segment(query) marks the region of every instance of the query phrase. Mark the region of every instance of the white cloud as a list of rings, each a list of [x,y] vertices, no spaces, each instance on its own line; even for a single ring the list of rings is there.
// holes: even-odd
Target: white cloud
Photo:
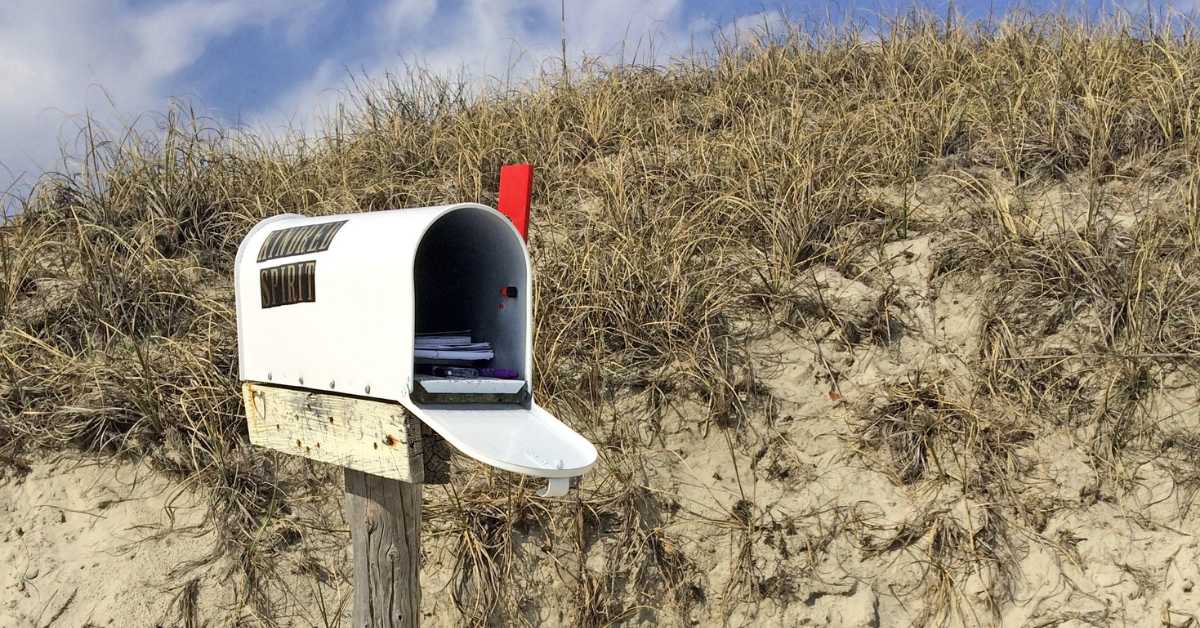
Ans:
[[[212,37],[227,34],[235,28],[247,22],[271,18],[270,7],[227,0],[220,2],[203,2],[191,0],[157,8],[146,13],[134,15],[122,22],[138,46],[137,51],[143,63],[149,63],[148,67],[140,66],[160,78],[186,68],[200,55]]]
[[[404,77],[406,67],[418,67],[440,75],[460,76],[478,85],[493,79],[519,84],[542,70],[557,72],[560,64],[560,0],[383,0],[366,13],[363,32],[344,32],[329,49],[311,49],[311,26],[349,9],[332,0],[260,0],[183,0],[148,6],[132,5],[133,0],[78,0],[67,4],[42,0],[6,0],[0,4],[0,152],[0,193],[14,176],[21,176],[26,187],[40,171],[61,169],[59,144],[74,141],[85,112],[110,129],[122,129],[141,113],[167,110],[170,97],[189,96],[188,86],[179,84],[180,73],[191,69],[215,40],[251,25],[272,25],[270,32],[299,53],[317,57],[314,70],[247,118],[255,129],[316,128],[317,120],[345,99],[351,76],[377,78],[387,72]],[[709,49],[722,27],[706,19],[687,20],[682,0],[567,0],[566,31],[568,62],[573,66],[586,58],[618,63],[659,64],[692,48]],[[741,33],[755,21],[774,22],[777,14],[763,13],[736,21],[729,32]],[[210,78],[220,76],[220,68],[198,68]]]
[[[403,75],[406,67],[418,67],[441,76],[461,77],[476,84],[492,81],[520,83],[536,75],[539,70],[557,71],[561,63],[560,0],[467,0],[464,4],[427,0],[393,0],[380,9],[376,29],[361,36],[366,50],[357,59],[328,59],[309,78],[257,113],[253,125],[260,128],[299,127],[311,132],[343,97],[349,81],[348,68],[376,79],[386,72]],[[566,33],[568,62],[573,65],[585,58],[601,58],[609,62],[660,63],[688,51],[694,39],[705,47],[712,42],[713,23],[685,21],[682,0],[609,0],[605,2],[583,2],[576,0],[566,3]]]
[[[203,52],[208,41],[244,25],[286,18],[292,11],[290,3],[279,0],[251,3],[228,0],[209,2],[190,0],[156,8],[134,9],[121,0],[84,0],[68,3],[48,3],[41,0],[9,0],[0,5],[0,81],[5,87],[0,93],[0,162],[9,173],[0,170],[0,193],[8,187],[12,177],[20,177],[26,187],[40,171],[59,169],[59,142],[72,143],[85,114],[89,113],[103,125],[116,129],[134,120],[129,115],[166,108],[171,93],[170,77],[193,63]]]
[[[380,28],[382,32],[393,36],[412,32],[427,26],[434,16],[437,6],[437,0],[390,0],[383,3],[376,13],[378,17]]]
[[[744,43],[779,37],[787,34],[788,23],[784,15],[780,11],[772,10],[739,17],[729,24],[719,28],[718,33],[719,38],[730,43]]]

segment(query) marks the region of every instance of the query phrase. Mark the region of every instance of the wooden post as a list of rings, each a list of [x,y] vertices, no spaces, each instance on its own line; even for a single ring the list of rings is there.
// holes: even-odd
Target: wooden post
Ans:
[[[414,628],[420,625],[420,602],[421,594],[419,577],[421,514],[421,485],[388,479],[345,468],[346,515],[351,531],[353,551],[353,627],[358,628]]]
[[[346,518],[351,528],[354,569],[353,627],[358,628],[412,628],[420,625],[420,578],[421,484],[445,484],[449,478],[449,444],[398,404],[378,400],[319,393],[246,381],[242,386],[250,440],[256,445],[345,467]]]

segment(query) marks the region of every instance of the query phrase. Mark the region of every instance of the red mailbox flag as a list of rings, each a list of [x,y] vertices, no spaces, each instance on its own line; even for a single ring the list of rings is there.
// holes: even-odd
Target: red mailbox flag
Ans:
[[[510,219],[523,238],[527,240],[529,213],[530,208],[533,167],[529,164],[509,164],[501,167],[498,198],[498,210]]]

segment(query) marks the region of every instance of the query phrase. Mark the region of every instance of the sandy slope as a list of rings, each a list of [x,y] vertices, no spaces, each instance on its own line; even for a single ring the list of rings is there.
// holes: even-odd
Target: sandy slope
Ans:
[[[313,554],[320,554],[319,562],[337,567],[348,565],[347,534],[327,533],[319,544],[302,539],[279,553],[277,580],[257,589],[268,599],[270,619],[245,594],[248,586],[228,556],[211,559],[218,546],[212,527],[204,521],[206,509],[202,494],[137,464],[87,458],[67,458],[36,463],[26,472],[8,472],[0,478],[0,610],[0,627],[9,628],[56,626],[200,626],[255,625],[304,626],[339,625],[337,604],[348,592],[345,575],[313,570]]]
[[[165,619],[189,578],[199,577],[207,586],[200,588],[206,605],[231,597],[221,586],[217,570],[209,566],[188,574],[172,573],[186,562],[203,559],[212,549],[213,534],[200,528],[205,510],[190,491],[138,466],[94,460],[68,459],[36,464],[27,475],[9,474],[0,483],[0,624],[4,626],[148,626]]]
[[[1132,479],[1121,492],[1098,482],[1079,428],[1041,423],[1020,447],[1013,489],[1030,510],[1023,521],[1005,521],[1003,545],[979,554],[989,513],[986,499],[955,484],[959,471],[948,467],[939,481],[896,482],[881,451],[856,449],[853,431],[867,409],[886,399],[888,388],[918,372],[948,383],[951,396],[969,394],[966,366],[978,344],[980,297],[965,280],[933,290],[930,281],[937,235],[886,244],[857,279],[827,269],[811,275],[826,299],[844,313],[870,310],[886,287],[894,292],[904,326],[887,342],[848,345],[831,337],[816,343],[783,331],[759,344],[760,375],[774,405],[728,440],[729,431],[707,428],[707,409],[692,402],[676,403],[643,456],[654,509],[642,513],[657,542],[661,607],[637,608],[621,615],[624,622],[649,625],[814,626],[907,626],[929,619],[928,608],[950,608],[950,625],[1073,626],[1189,626],[1200,620],[1199,514],[1191,505],[1192,493],[1150,461],[1124,475]],[[64,459],[37,463],[27,475],[8,470],[0,490],[0,626],[112,626],[175,625],[190,614],[217,626],[238,622],[257,624],[255,610],[238,595],[244,588],[222,561],[179,569],[208,555],[215,539],[204,525],[202,497],[133,464]],[[637,606],[638,586],[604,579],[628,576],[622,523],[601,521],[582,548],[538,530],[517,532],[508,593],[517,596],[506,617],[533,625],[572,626],[580,599],[564,582],[575,577],[595,579],[604,606]],[[337,490],[332,489],[309,511],[297,543],[280,551],[280,581],[266,592],[282,625],[323,625],[345,615],[348,555]],[[430,520],[424,568],[424,610],[428,625],[457,625],[462,620],[450,599],[454,540]],[[1146,408],[1158,421],[1200,431],[1196,385],[1183,380],[1155,391]],[[427,507],[448,500],[445,488],[426,490]],[[996,406],[988,419],[1001,419],[1008,410]],[[963,556],[992,556],[972,564]]]

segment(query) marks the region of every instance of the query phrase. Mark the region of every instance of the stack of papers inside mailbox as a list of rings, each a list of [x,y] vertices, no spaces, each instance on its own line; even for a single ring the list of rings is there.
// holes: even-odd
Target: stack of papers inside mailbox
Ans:
[[[482,360],[489,360],[494,358],[494,352],[489,342],[474,342],[469,331],[446,334],[418,334],[415,340],[415,356],[417,363],[439,363],[444,361],[455,362],[470,362]]]

